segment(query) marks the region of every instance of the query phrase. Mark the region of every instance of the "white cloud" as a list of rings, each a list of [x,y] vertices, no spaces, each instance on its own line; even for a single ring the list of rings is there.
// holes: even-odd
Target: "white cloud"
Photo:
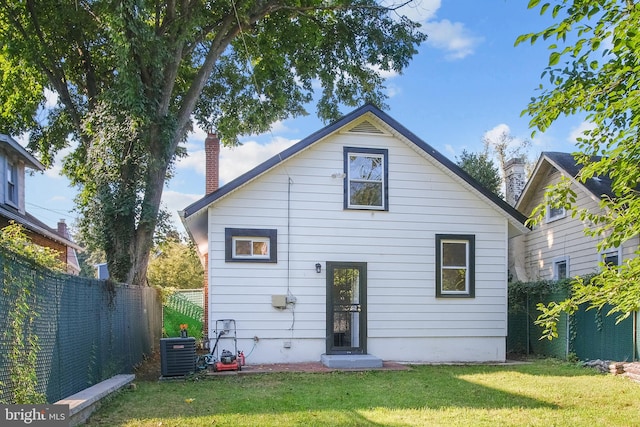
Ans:
[[[46,88],[44,89],[45,101],[46,99],[44,108],[46,109],[50,109],[56,106],[58,102],[58,94]]]
[[[394,12],[399,15],[403,15],[416,22],[425,22],[434,17],[437,11],[441,6],[441,0],[416,0],[414,1],[408,2]],[[393,8],[396,5],[403,4],[398,1],[388,0],[380,2],[384,6]]]
[[[403,15],[410,19],[423,25],[422,29],[428,36],[427,45],[445,52],[445,58],[448,60],[457,60],[462,59],[474,53],[476,47],[485,39],[473,35],[462,22],[452,22],[447,19],[437,19],[437,13],[441,6],[441,0],[415,0],[407,3],[395,11],[398,15]],[[386,0],[381,3],[385,6],[390,7],[400,3],[393,0]]]
[[[248,141],[239,146],[231,148],[227,147],[221,147],[220,156],[220,184],[223,185],[244,173],[280,152],[294,144],[298,140],[292,140],[279,137],[275,137],[269,144],[261,145],[254,141]],[[205,154],[203,149],[188,153],[188,157],[178,160],[176,167],[180,169],[191,169],[200,175],[205,176]]]
[[[483,138],[495,143],[498,141],[501,135],[505,134],[509,135],[511,132],[510,127],[506,124],[499,124],[484,133]]]
[[[483,38],[473,36],[465,27],[463,23],[457,22],[452,22],[444,18],[443,20],[426,22],[423,27],[428,36],[427,45],[429,45],[446,52],[446,58],[450,60],[462,59],[474,53],[475,49],[483,40]]]
[[[232,180],[256,166],[294,144],[298,140],[291,140],[279,137],[275,137],[273,141],[265,145],[261,145],[254,141],[247,142],[237,147],[232,148],[222,147],[220,155],[220,184],[223,185]]]
[[[446,152],[451,156],[449,157],[454,157],[456,153],[454,147],[450,144],[446,144],[445,147]]]
[[[497,148],[504,151],[505,157],[505,161],[517,156],[528,156],[529,152],[530,142],[526,139],[512,135],[510,127],[506,124],[502,123],[497,125],[493,128],[485,132],[482,139],[489,144],[490,156],[496,166],[500,166],[500,163]]]
[[[196,194],[180,193],[175,191],[164,189],[162,197],[162,203],[163,205],[171,215],[171,221],[179,227],[181,226],[181,221],[177,211],[183,210],[187,206],[202,198],[202,194]]]
[[[573,143],[571,144],[575,144],[578,142],[578,138],[584,138],[584,131],[592,130],[596,127],[593,123],[584,121],[577,126],[572,128],[570,133],[566,141]]]

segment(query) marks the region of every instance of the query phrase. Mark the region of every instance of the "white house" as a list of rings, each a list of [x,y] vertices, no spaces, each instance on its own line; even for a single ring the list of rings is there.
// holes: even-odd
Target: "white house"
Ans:
[[[564,209],[548,209],[545,219],[528,234],[512,238],[512,270],[514,278],[524,281],[533,281],[541,279],[556,280],[599,272],[599,262],[613,263],[619,266],[624,259],[634,257],[640,242],[637,235],[618,247],[598,251],[597,246],[599,239],[585,235],[584,230],[592,226]],[[612,197],[611,180],[607,177],[595,177],[582,183],[576,179],[581,168],[576,162],[572,154],[559,152],[543,152],[540,157],[531,176],[515,204],[516,209],[528,217],[536,206],[545,202],[545,191],[547,186],[559,183],[562,176],[570,180],[572,188],[577,195],[575,205],[577,209],[586,209],[594,213],[601,212],[600,202],[603,197]]]
[[[181,212],[183,221],[207,266],[209,340],[215,339],[217,319],[235,319],[239,348],[248,354],[247,363],[289,363],[321,360],[330,367],[333,355],[367,355],[378,360],[424,362],[505,361],[507,321],[508,238],[526,232],[523,215],[478,184],[460,168],[378,108],[367,104],[310,136],[219,189],[214,190]],[[218,174],[216,146],[207,148],[212,155],[208,173]],[[217,176],[208,176],[208,182],[217,182]]]

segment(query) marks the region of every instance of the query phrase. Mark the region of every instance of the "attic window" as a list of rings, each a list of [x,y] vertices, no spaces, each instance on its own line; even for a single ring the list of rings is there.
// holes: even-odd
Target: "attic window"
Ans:
[[[273,263],[277,263],[277,230],[273,229],[245,229],[225,228],[225,262],[252,262]]]
[[[550,222],[564,218],[566,215],[566,211],[564,207],[560,207],[556,208],[549,205],[547,207],[547,211],[546,222]]]
[[[388,210],[388,149],[373,149],[344,147],[344,169],[346,177],[344,185],[344,209],[383,210]]]
[[[18,175],[17,166],[13,163],[7,160],[6,167],[6,202],[14,206],[18,206]]]

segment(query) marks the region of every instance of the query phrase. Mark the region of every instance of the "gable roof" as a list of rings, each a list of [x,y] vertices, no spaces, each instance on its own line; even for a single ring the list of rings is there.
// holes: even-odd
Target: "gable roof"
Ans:
[[[521,233],[527,230],[524,224],[526,217],[499,197],[488,190],[453,162],[425,142],[377,107],[367,104],[353,111],[327,126],[319,130],[237,178],[188,206],[179,213],[185,227],[195,242],[199,242],[206,237],[206,231],[201,235],[202,230],[206,230],[207,223],[205,213],[208,206],[238,189],[333,133],[366,115],[372,116],[385,124],[396,133],[404,138],[425,155],[435,161],[443,170],[483,198],[505,216],[511,225],[515,226]]]
[[[4,204],[0,204],[0,215],[8,220],[12,220],[29,230],[47,238],[50,240],[55,241],[75,250],[82,250],[82,248],[76,243],[66,236],[62,236],[55,230],[46,225],[46,224],[27,212],[23,214],[16,209],[10,206]]]
[[[516,208],[520,208],[526,205],[534,195],[535,191],[543,181],[551,168],[556,169],[564,175],[571,179],[572,183],[583,189],[595,199],[601,199],[604,197],[614,197],[611,184],[613,184],[609,176],[603,176],[590,178],[584,183],[578,181],[577,177],[583,165],[578,164],[572,153],[556,152],[542,152],[532,174],[516,204]],[[594,157],[594,161],[600,160],[600,157]]]
[[[8,151],[15,153],[24,161],[26,166],[32,169],[35,169],[39,171],[44,171],[44,166],[31,154],[21,145],[14,139],[10,135],[0,134],[0,141],[3,148],[8,149]]]

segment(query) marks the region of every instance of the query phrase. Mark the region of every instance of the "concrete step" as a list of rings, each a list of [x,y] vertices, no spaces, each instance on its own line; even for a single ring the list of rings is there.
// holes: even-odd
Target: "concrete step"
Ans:
[[[383,362],[381,359],[369,354],[355,354],[331,355],[323,354],[321,357],[321,361],[323,365],[329,368],[344,369],[369,369],[382,368]]]
[[[103,381],[64,399],[55,402],[55,404],[65,405],[69,405],[69,426],[76,426],[85,422],[93,412],[99,408],[101,399],[117,391],[130,383],[135,379],[135,375],[131,374],[120,374]]]

